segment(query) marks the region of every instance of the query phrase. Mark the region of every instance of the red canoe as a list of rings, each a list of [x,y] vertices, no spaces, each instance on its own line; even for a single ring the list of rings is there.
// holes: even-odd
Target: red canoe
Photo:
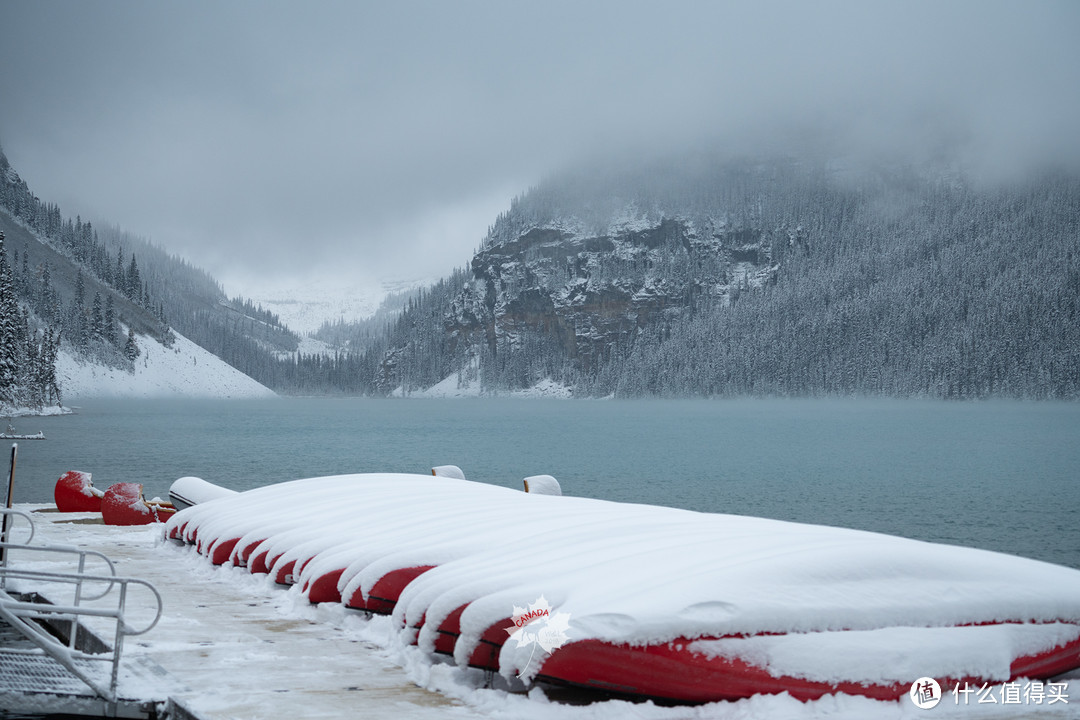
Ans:
[[[54,488],[54,500],[59,512],[100,512],[103,493],[92,485],[90,473],[79,471],[69,471],[59,478]]]
[[[127,526],[149,524],[162,521],[175,512],[174,508],[162,503],[148,503],[143,496],[141,483],[116,483],[106,490],[101,500],[101,512],[105,524]]]

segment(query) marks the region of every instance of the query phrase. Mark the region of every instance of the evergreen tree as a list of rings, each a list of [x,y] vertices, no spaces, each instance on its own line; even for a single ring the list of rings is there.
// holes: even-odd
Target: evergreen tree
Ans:
[[[54,335],[51,329],[46,328],[39,355],[40,359],[40,373],[37,380],[42,404],[52,404],[59,405],[61,401],[61,393],[56,373],[56,363],[61,339],[59,331]]]
[[[68,335],[76,346],[85,348],[89,340],[89,326],[87,320],[85,305],[85,284],[81,267],[77,273],[75,294],[68,317],[67,325]]]
[[[131,260],[125,276],[125,283],[124,292],[127,297],[141,303],[142,295],[142,283],[134,252],[131,257]]]
[[[77,273],[75,289],[75,305],[81,309],[85,304],[85,283],[82,270],[80,266]]]
[[[27,329],[24,335],[22,345],[24,349],[20,379],[21,403],[36,407],[41,407],[41,397],[39,379],[41,372],[38,336],[36,332],[32,332]]]
[[[134,330],[129,327],[127,340],[124,349],[124,353],[128,360],[133,361],[140,355],[140,351],[136,342]]]
[[[115,305],[112,293],[107,293],[106,298],[104,320],[104,340],[114,347],[117,343],[115,323]]]
[[[25,298],[30,294],[30,274],[28,253],[24,253],[22,257],[22,264],[20,273],[16,283],[17,294]]]
[[[127,281],[125,275],[123,264],[123,249],[119,247],[115,265],[115,271],[113,274],[113,287],[130,297],[127,292]]]
[[[12,281],[12,274],[8,265],[4,242],[4,233],[0,230],[0,403],[14,403],[17,396],[17,384],[19,373],[19,357],[16,322],[19,317],[19,311]]]
[[[95,340],[101,340],[105,338],[106,333],[100,293],[95,293],[91,313],[91,329],[92,335]]]
[[[48,319],[52,319],[52,310],[54,303],[54,292],[51,282],[51,275],[50,264],[46,261],[43,266],[38,296],[38,307],[42,315]]]

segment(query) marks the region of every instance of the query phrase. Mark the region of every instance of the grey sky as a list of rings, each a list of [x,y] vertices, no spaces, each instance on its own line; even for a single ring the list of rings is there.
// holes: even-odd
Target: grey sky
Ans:
[[[66,212],[109,220],[175,251],[224,280],[229,291],[250,293],[261,283],[349,276],[364,280],[436,277],[465,262],[508,199],[552,170],[593,155],[653,153],[706,141],[739,148],[822,130],[841,150],[919,156],[955,144],[969,165],[999,176],[1049,158],[1077,159],[1080,149],[1080,3],[1072,2],[481,2],[72,2],[0,0],[0,145],[40,197],[59,202]]]

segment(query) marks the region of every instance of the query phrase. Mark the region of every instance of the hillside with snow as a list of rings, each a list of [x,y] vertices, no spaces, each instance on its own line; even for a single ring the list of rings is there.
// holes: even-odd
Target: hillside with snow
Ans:
[[[134,375],[124,370],[85,362],[65,348],[57,356],[57,374],[64,402],[69,403],[74,399],[90,397],[129,397],[133,398],[186,397],[245,398],[272,397],[275,393],[182,336],[177,335],[172,347],[166,347],[150,338],[143,336],[138,338],[141,353],[134,363]]]
[[[876,164],[858,168],[794,157],[733,160],[718,157],[668,159],[627,168],[587,168],[548,179],[519,197],[496,219],[467,269],[418,294],[385,333],[385,351],[375,370],[372,393],[465,392],[456,376],[478,376],[485,392],[515,392],[550,378],[572,388],[576,397],[888,396],[892,397],[1074,399],[1080,398],[1080,255],[1074,251],[1080,228],[1080,178],[1070,173],[1042,173],[1008,186],[987,187],[945,165]]]

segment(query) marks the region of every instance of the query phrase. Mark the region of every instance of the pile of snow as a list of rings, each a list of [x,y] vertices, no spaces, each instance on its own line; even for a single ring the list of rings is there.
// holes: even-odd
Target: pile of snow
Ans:
[[[0,404],[0,417],[5,418],[11,418],[29,416],[48,416],[68,414],[71,412],[69,408],[54,406],[47,406],[40,409]],[[0,431],[4,431],[1,426]]]
[[[510,393],[510,397],[531,398],[542,398],[565,399],[573,397],[572,389],[568,386],[557,382],[551,379],[542,379],[532,387],[527,389],[514,391]]]
[[[484,392],[476,371],[466,374],[456,372],[434,385],[426,389],[410,393],[407,397],[422,398],[472,398],[481,397],[542,398],[565,399],[573,397],[572,388],[550,379],[542,379],[530,388],[499,393]],[[400,387],[391,394],[396,397],[407,396]]]
[[[456,372],[429,388],[409,394],[408,397],[427,398],[471,398],[483,396],[479,375],[474,371],[471,379],[461,373]],[[395,396],[405,396],[403,389],[400,388],[391,394]]]
[[[405,635],[419,625],[419,648],[433,651],[439,625],[463,605],[454,660],[464,667],[484,632],[540,598],[571,619],[567,632],[572,642],[589,639],[640,646],[697,638],[791,634],[783,638],[723,641],[700,648],[715,656],[737,655],[780,668],[781,674],[833,682],[873,682],[896,676],[895,658],[912,649],[911,636],[917,636],[921,663],[948,676],[1004,680],[1017,649],[1037,652],[1076,638],[1080,612],[1080,571],[994,552],[928,543],[862,531],[581,498],[528,494],[505,488],[449,478],[414,475],[374,474],[307,479],[261,488],[182,511],[169,520],[167,531],[196,532],[203,552],[212,553],[215,542],[239,539],[236,549],[259,542],[252,557],[266,550],[276,569],[294,561],[301,589],[331,572],[342,571],[337,586],[343,599],[368,594],[380,579],[396,569],[436,566],[411,582],[401,594],[392,616]],[[498,661],[502,675],[529,678],[544,666],[533,660],[534,647],[504,644]],[[1047,624],[1040,628],[956,630],[958,626],[1009,622]],[[818,658],[837,654],[839,648],[859,661],[819,663]],[[972,640],[958,650],[955,640]]]
[[[140,335],[137,339],[141,353],[135,361],[135,374],[115,368],[89,363],[62,349],[57,358],[57,375],[64,401],[88,397],[195,397],[250,398],[275,396],[272,391],[182,336],[177,335],[173,347],[167,348],[151,338]]]

